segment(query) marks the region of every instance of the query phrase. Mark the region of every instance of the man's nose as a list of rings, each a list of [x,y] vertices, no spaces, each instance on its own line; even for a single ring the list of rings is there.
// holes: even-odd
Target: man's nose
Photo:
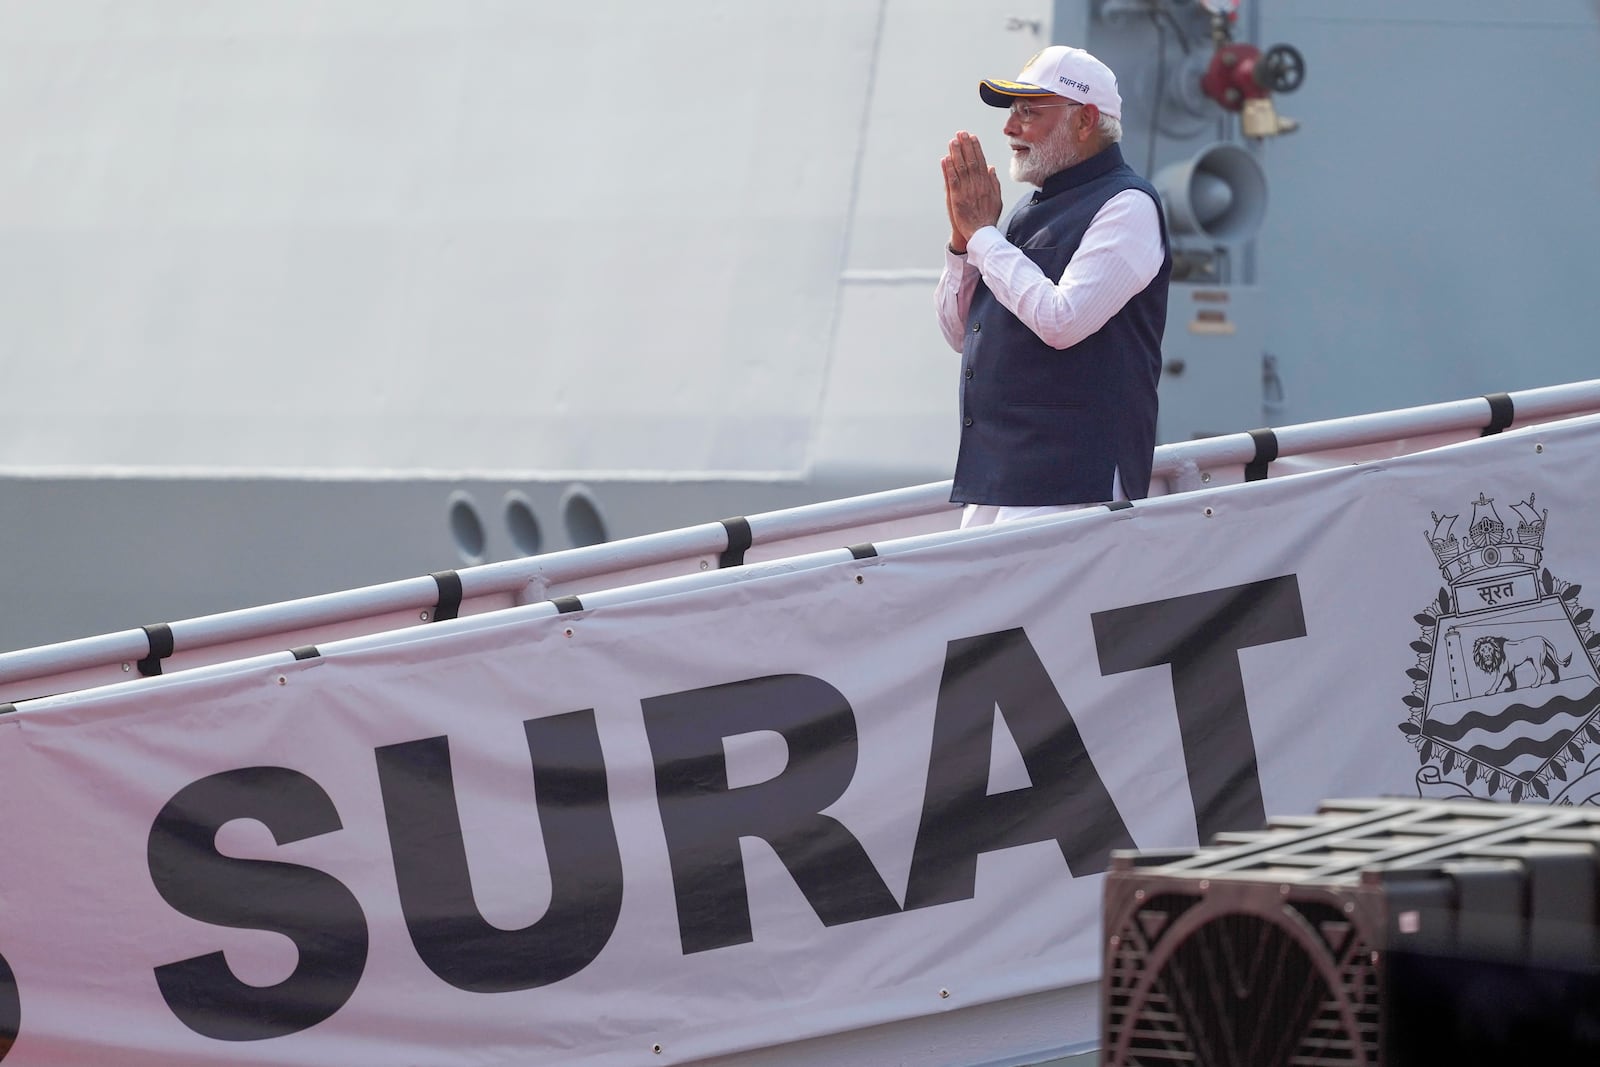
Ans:
[[[1003,134],[1013,137],[1020,135],[1022,128],[1020,121],[1014,111],[1008,111],[1006,121],[1002,129]]]

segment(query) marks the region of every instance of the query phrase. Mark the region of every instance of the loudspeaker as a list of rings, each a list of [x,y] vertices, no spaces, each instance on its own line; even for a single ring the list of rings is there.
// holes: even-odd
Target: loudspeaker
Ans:
[[[1354,800],[1325,802],[1314,817],[1274,820],[1259,834],[1223,834],[1203,849],[1114,853],[1105,889],[1101,1062],[1112,1067],[1181,1063],[1228,1067],[1417,1067],[1600,1062],[1600,810],[1469,801]]]
[[[1189,159],[1161,168],[1153,182],[1162,198],[1172,234],[1196,235],[1227,242],[1247,241],[1255,235],[1265,214],[1267,188],[1264,171],[1253,155],[1241,147],[1227,143],[1212,144]]]

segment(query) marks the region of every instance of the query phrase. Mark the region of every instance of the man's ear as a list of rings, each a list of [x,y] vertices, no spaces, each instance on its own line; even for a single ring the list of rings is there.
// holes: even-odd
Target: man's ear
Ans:
[[[1099,108],[1090,102],[1077,109],[1084,117],[1084,124],[1079,133],[1079,140],[1085,139],[1083,134],[1091,135],[1098,127],[1100,116]]]

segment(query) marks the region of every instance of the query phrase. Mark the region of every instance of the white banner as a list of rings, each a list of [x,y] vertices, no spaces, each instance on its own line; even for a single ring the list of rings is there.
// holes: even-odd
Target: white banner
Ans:
[[[804,570],[754,565],[741,581],[564,614],[524,608],[327,648],[290,666],[251,661],[34,702],[0,718],[0,1060],[12,1064],[595,1065],[678,1063],[987,1003],[1095,979],[1100,959],[1099,892],[1110,849],[1184,846],[1340,795],[1419,794],[1588,802],[1600,791],[1600,669],[1582,583],[1600,581],[1593,531],[1600,526],[1600,421],[1590,417],[1376,464],[1145,501],[1131,508],[882,546],[882,555]],[[926,1063],[982,1060],[971,1048],[921,1058]]]

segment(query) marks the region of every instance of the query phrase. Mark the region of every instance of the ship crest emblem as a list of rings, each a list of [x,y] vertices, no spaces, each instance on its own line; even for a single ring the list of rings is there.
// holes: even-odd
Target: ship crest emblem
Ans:
[[[1410,646],[1418,658],[1407,673],[1412,689],[1402,698],[1410,714],[1398,727],[1417,750],[1421,766],[1416,778],[1420,796],[1434,798],[1459,797],[1566,804],[1600,804],[1600,634],[1595,631],[1592,611],[1579,603],[1580,585],[1557,579],[1543,563],[1547,511],[1538,511],[1533,494],[1508,509],[1516,521],[1510,526],[1481,491],[1461,537],[1454,530],[1461,516],[1433,514],[1427,537],[1445,581],[1434,601],[1414,617],[1422,632]]]

